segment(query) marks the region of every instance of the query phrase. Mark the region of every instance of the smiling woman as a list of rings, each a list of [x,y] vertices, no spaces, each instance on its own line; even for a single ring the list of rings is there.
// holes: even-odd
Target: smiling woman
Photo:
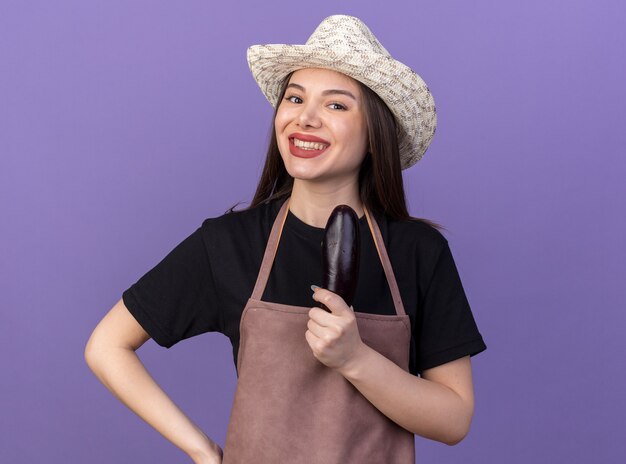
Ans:
[[[292,149],[298,142],[298,138],[289,137],[289,151],[285,147],[286,143],[279,149],[279,134],[277,133],[280,113],[286,113],[287,102],[297,105],[304,104],[302,96],[306,90],[304,86],[297,84],[291,75],[306,73],[325,73],[344,85],[338,88],[327,88],[320,93],[324,96],[330,97],[328,106],[335,111],[349,111],[362,113],[365,121],[365,132],[367,149],[360,165],[358,182],[359,196],[372,211],[383,212],[391,218],[399,220],[418,220],[438,229],[444,229],[439,224],[424,218],[415,218],[410,216],[407,209],[403,185],[402,170],[407,160],[401,160],[398,134],[404,132],[398,126],[395,116],[379,95],[361,82],[344,74],[324,68],[305,68],[286,75],[276,97],[276,111],[272,122],[271,137],[267,151],[265,165],[249,209],[277,199],[283,199],[298,187],[298,178],[287,167],[289,156],[285,156],[286,152],[294,156],[313,157],[319,153]],[[300,132],[299,140],[330,143],[311,134],[314,128],[309,128],[308,132]],[[317,220],[300,211],[300,217],[310,224],[320,227],[325,226],[325,216]],[[297,206],[291,205],[291,211],[298,210]],[[361,216],[363,209],[355,208]],[[234,211],[234,205],[229,211]]]
[[[421,160],[434,134],[436,122],[434,102],[426,83],[406,65],[394,59],[359,18],[337,15],[324,19],[304,45],[255,45],[248,49],[248,63],[257,83],[275,109],[264,168],[250,207],[208,219],[160,262],[123,293],[122,299],[96,328],[85,351],[89,364],[101,380],[127,405],[197,462],[226,463],[386,463],[409,464],[415,463],[415,435],[453,445],[468,434],[474,407],[470,357],[487,349],[473,317],[447,241],[435,223],[408,215],[401,171]],[[210,331],[219,331],[231,339],[238,381],[223,451],[183,414],[156,385],[138,361],[134,351],[150,337],[166,348],[188,338]],[[339,295],[314,285],[322,280],[321,244],[330,212],[340,204],[351,206],[359,216],[360,251],[359,278],[351,308]],[[321,302],[330,312],[318,308]]]
[[[274,121],[278,147],[284,164],[290,176],[294,178],[296,183],[310,184],[299,188],[312,188],[323,189],[323,183],[351,185],[357,185],[359,168],[367,151],[367,129],[360,89],[356,81],[336,71],[314,68],[297,70],[292,75],[287,86],[285,95],[278,107]]]

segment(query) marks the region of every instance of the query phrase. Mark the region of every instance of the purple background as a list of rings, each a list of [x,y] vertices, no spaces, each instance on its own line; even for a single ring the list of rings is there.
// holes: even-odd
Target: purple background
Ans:
[[[82,358],[89,333],[127,288],[207,218],[220,215],[235,202],[251,200],[262,165],[272,111],[248,71],[245,49],[254,43],[302,43],[325,16],[341,12],[361,17],[394,56],[417,70],[434,93],[439,119],[437,135],[422,161],[404,173],[411,214],[443,222],[477,322],[489,349],[472,360],[477,408],[469,437],[454,447],[416,437],[418,463],[551,463],[625,462],[625,350],[626,164],[625,7],[623,1],[499,1],[295,2],[123,1],[1,1],[0,6],[0,274],[1,306],[0,461],[4,463],[168,463],[192,461],[119,402],[93,375]],[[235,383],[229,340],[213,332],[187,340],[167,351],[150,340],[139,351],[140,358],[169,395],[216,441],[223,445]]]

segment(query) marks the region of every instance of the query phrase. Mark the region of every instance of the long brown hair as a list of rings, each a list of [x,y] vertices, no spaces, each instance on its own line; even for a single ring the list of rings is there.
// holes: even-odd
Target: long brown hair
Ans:
[[[363,98],[368,134],[369,149],[361,165],[359,173],[359,192],[361,202],[372,212],[386,215],[394,220],[405,220],[422,221],[437,229],[446,229],[441,225],[428,219],[409,216],[407,208],[400,160],[395,118],[389,108],[375,92],[361,82],[356,81],[360,87]],[[285,199],[291,195],[294,180],[286,170],[277,144],[274,121],[278,107],[282,101],[292,72],[284,79],[276,108],[272,119],[269,144],[266,155],[265,164],[251,204],[245,210],[279,199]],[[232,213],[237,204],[226,211]]]

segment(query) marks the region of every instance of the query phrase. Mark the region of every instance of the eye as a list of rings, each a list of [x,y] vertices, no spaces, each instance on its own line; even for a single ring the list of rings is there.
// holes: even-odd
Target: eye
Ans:
[[[328,106],[332,107],[334,106],[333,110],[334,109],[345,111],[347,109],[344,105],[334,102],[336,103],[332,103]]]
[[[303,100],[294,95],[284,98],[286,99],[285,100],[289,101],[293,103],[301,103],[302,101]],[[294,101],[294,99],[297,100],[299,101]]]

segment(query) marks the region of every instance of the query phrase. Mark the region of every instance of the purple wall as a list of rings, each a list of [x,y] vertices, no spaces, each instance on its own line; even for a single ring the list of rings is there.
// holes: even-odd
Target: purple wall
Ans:
[[[624,462],[625,323],[626,191],[626,112],[624,6],[623,1],[453,1],[341,2],[320,0],[309,6],[282,1],[214,4],[208,1],[3,1],[0,6],[0,343],[3,371],[0,383],[0,463],[192,462],[114,398],[84,364],[83,350],[91,330],[130,285],[208,217],[216,216],[237,201],[250,201],[262,164],[271,111],[247,69],[246,46],[257,43],[303,43],[319,22],[328,14],[345,13],[361,16],[390,52],[420,73],[434,93],[439,119],[437,134],[424,159],[404,174],[412,214],[443,222],[475,316],[489,349],[472,360],[477,407],[470,435],[455,448],[417,437],[419,463],[553,463]],[[228,338],[212,333],[186,340],[168,351],[149,341],[138,354],[159,383],[205,432],[223,446],[235,380]]]

